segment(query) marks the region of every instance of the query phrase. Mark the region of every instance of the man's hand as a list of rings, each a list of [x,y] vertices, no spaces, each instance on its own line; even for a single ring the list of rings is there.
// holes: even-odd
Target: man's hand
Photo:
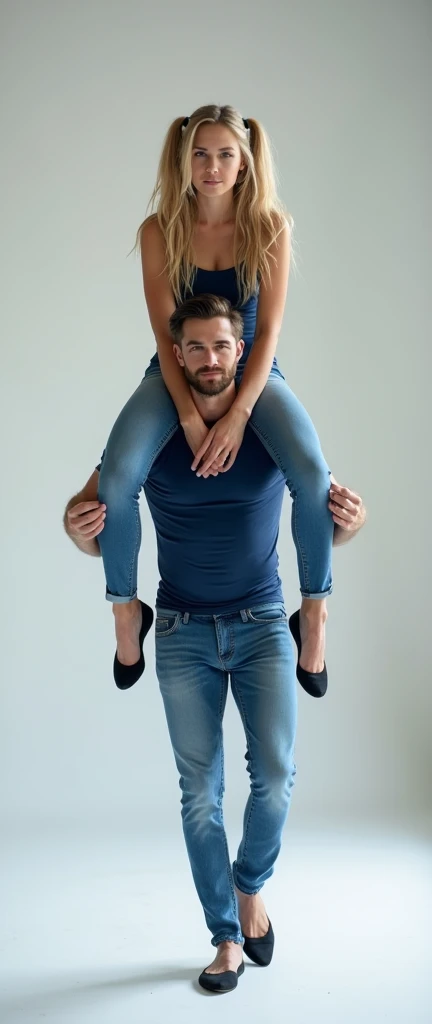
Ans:
[[[195,460],[192,464],[192,470],[197,471],[197,476],[207,477],[212,468],[217,467],[219,472],[227,472],[233,465],[242,442],[248,418],[244,413],[239,411],[233,406],[226,415],[219,419],[215,425],[207,432],[207,436],[196,454]]]
[[[106,506],[98,501],[98,492],[99,474],[98,470],[94,470],[92,474],[80,492],[70,499],[66,507],[63,519],[64,526],[68,535],[77,547],[86,554],[97,556],[101,554],[97,538],[104,528],[106,512]]]
[[[65,525],[68,533],[72,540],[76,542],[79,540],[89,541],[97,536],[103,531],[106,514],[106,505],[96,501],[82,501],[67,510],[65,516]]]
[[[361,497],[349,489],[338,484],[332,475],[331,478],[330,495],[329,506],[336,529],[335,528],[334,544],[341,544],[352,538],[364,524],[366,520],[366,510]]]

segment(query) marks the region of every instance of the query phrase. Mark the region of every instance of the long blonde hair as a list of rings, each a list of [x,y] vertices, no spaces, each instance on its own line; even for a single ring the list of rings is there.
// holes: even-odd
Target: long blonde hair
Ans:
[[[231,106],[206,105],[196,109],[184,126],[185,117],[178,117],[172,122],[166,135],[159,163],[156,184],[148,204],[154,212],[140,226],[137,233],[136,248],[140,247],[143,227],[149,219],[156,218],[162,231],[166,245],[166,269],[176,301],[180,301],[185,291],[191,291],[195,272],[192,254],[192,238],[198,207],[195,190],[192,185],[191,157],[196,133],[200,125],[207,122],[225,125],[237,139],[246,167],[234,186],[235,222],[234,253],[239,291],[243,303],[257,291],[257,280],[268,278],[270,272],[269,249],[287,223],[291,232],[293,224],[292,218],[285,210],[277,195],[272,155],[268,136],[259,121],[249,118],[246,126],[240,114]]]

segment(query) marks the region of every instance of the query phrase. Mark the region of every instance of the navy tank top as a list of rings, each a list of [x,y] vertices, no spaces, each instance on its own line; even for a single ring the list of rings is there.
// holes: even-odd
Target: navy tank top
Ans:
[[[258,289],[244,304],[240,304],[240,295],[237,281],[236,268],[232,267],[224,270],[205,270],[201,268],[195,268],[195,274],[192,286],[192,292],[194,296],[209,293],[228,299],[231,303],[242,315],[244,324],[243,337],[245,347],[237,370],[242,371],[250,351],[255,335],[258,300]],[[154,368],[159,366],[158,354],[154,354],[150,362],[150,367]],[[277,367],[277,363],[275,359],[272,366]]]
[[[245,352],[244,357],[246,357],[246,348],[249,353],[254,338],[256,325],[258,298],[258,294],[253,295],[241,306],[235,266],[224,270],[209,271],[197,268],[192,288],[194,296],[206,293],[217,295],[229,300],[233,307],[239,310],[243,318],[244,325],[243,338],[245,345]]]

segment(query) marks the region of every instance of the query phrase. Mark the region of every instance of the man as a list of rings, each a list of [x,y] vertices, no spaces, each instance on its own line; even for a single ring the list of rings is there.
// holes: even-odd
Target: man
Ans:
[[[200,975],[200,985],[215,992],[233,989],[243,969],[243,949],[257,964],[269,964],[273,950],[274,935],[259,892],[273,872],[287,815],[295,776],[294,749],[297,703],[294,659],[279,577],[276,547],[285,480],[249,425],[233,467],[227,472],[202,480],[190,471],[190,451],[182,430],[177,431],[155,462],[143,489],[156,527],[160,581],[156,605],[156,667],[176,763],[180,774],[183,829],[194,881],[217,954],[214,962]],[[241,317],[224,298],[200,295],[180,305],[169,320],[177,358],[184,371],[200,414],[209,425],[226,414],[234,399],[236,367],[243,350]],[[251,789],[244,817],[244,832],[234,865],[230,865],[222,812],[222,797],[224,789],[222,723],[229,682],[245,728]],[[65,525],[70,538],[85,552],[99,554],[97,539],[108,511],[97,500],[97,470],[66,508]],[[363,524],[366,515],[360,497],[333,482],[330,505],[335,522],[335,544],[351,538]]]

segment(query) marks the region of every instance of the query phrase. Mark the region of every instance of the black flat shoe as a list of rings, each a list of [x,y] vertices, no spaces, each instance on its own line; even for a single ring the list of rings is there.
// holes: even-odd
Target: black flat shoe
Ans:
[[[269,965],[273,955],[275,938],[271,923],[269,920],[269,928],[266,934],[259,938],[249,938],[245,936],[243,949],[247,956],[251,960],[256,964],[264,967]]]
[[[321,672],[317,673],[308,672],[299,664],[301,653],[300,618],[300,609],[289,618],[289,627],[298,649],[298,659],[296,673],[298,680],[307,693],[313,697],[319,698],[325,695],[328,682],[326,664]]]
[[[237,971],[227,971],[217,974],[209,974],[204,970],[199,977],[199,984],[206,990],[217,993],[221,993],[231,991],[237,987],[238,979],[244,972],[244,962],[242,962]]]
[[[132,686],[140,677],[144,671],[145,665],[145,661],[142,648],[144,640],[153,622],[153,610],[146,604],[140,601],[142,613],[142,623],[139,638],[139,644],[141,648],[141,654],[139,660],[132,665],[128,666],[123,664],[118,660],[117,653],[115,654],[113,670],[115,683],[119,689],[124,690]]]

